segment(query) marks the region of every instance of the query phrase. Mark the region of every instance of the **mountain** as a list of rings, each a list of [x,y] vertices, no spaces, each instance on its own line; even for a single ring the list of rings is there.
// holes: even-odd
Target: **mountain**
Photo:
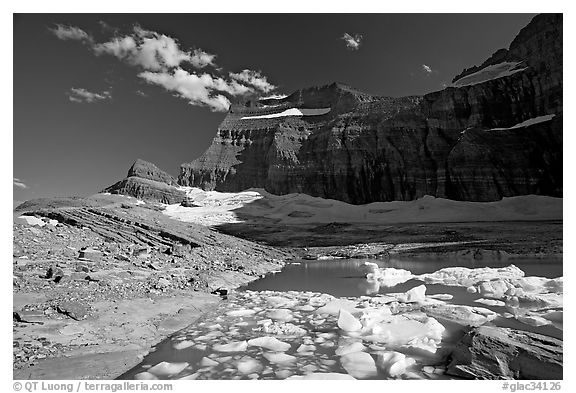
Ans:
[[[126,178],[108,187],[102,191],[114,194],[120,194],[132,196],[145,200],[152,200],[168,204],[181,203],[185,198],[185,193],[177,188],[177,180],[151,163],[140,159],[137,159],[129,170]]]
[[[563,192],[562,173],[562,14],[540,14],[521,30],[508,49],[499,49],[483,63],[465,70],[445,89],[418,97],[385,97],[369,95],[341,83],[301,89],[286,97],[266,97],[234,104],[219,127],[211,145],[201,157],[181,165],[178,184],[211,190],[235,192],[257,187],[274,194],[301,193],[358,204],[380,201],[413,200],[428,195],[456,200],[493,201],[505,197],[533,194],[561,197]],[[138,176],[127,177],[132,183],[118,186],[128,194],[137,189],[142,195],[150,186],[141,184],[143,178],[165,185],[173,184],[172,180]]]

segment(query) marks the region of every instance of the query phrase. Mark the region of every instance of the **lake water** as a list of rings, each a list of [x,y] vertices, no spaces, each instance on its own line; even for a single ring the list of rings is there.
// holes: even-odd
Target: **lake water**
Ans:
[[[329,294],[338,297],[354,297],[403,292],[422,284],[419,280],[412,279],[390,288],[379,286],[366,280],[366,274],[371,270],[363,263],[368,262],[376,263],[380,267],[391,267],[408,270],[414,274],[431,273],[446,267],[461,266],[472,268],[487,267],[505,267],[512,263],[524,271],[526,276],[537,276],[551,278],[562,276],[562,262],[530,259],[487,263],[475,261],[458,264],[453,261],[441,262],[437,260],[369,260],[356,260],[295,261],[286,265],[281,272],[272,273],[241,288],[195,324],[181,331],[159,344],[139,365],[123,375],[119,379],[131,379],[163,361],[174,363],[183,362],[189,364],[182,371],[168,377],[174,379],[183,377],[199,379],[281,379],[288,375],[300,373],[304,367],[319,372],[344,372],[333,349],[349,338],[341,335],[333,319],[305,336],[304,340],[320,340],[313,356],[303,357],[296,350],[302,343],[302,337],[286,338],[281,340],[291,344],[291,348],[284,353],[295,359],[293,363],[277,365],[269,362],[260,348],[249,347],[237,353],[217,353],[210,348],[217,343],[233,341],[238,342],[263,335],[254,331],[265,317],[267,310],[266,298],[275,294],[268,294],[258,297],[252,291],[274,291],[293,294],[293,298],[298,298],[298,293],[309,291]],[[468,329],[450,321],[438,319],[446,329],[442,339],[442,346],[434,356],[420,351],[401,351],[417,360],[417,367],[437,363],[439,358],[446,355]],[[467,292],[466,288],[436,284],[426,284],[426,295],[449,294],[454,297],[448,303],[486,308],[501,314],[507,311],[504,306],[488,306],[475,302],[481,295]],[[562,330],[550,325],[536,327],[526,325],[512,318],[499,317],[488,323],[495,325],[519,329],[562,338]],[[251,359],[262,365],[258,372],[247,375],[239,374],[236,365],[246,359]],[[310,321],[314,321],[312,313],[297,311],[298,307],[292,306],[295,324],[310,329]],[[228,317],[226,313],[239,308],[255,310],[255,314],[238,317]],[[305,297],[300,296],[300,306],[307,304]],[[380,374],[372,378],[380,379],[386,377]],[[435,379],[445,377],[432,375]]]

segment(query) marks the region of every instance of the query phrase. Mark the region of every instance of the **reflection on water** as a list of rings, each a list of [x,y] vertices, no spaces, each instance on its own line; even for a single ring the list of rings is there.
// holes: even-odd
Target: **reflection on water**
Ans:
[[[280,273],[270,274],[264,278],[252,282],[242,288],[257,291],[267,290],[284,291],[314,291],[331,294],[338,297],[347,296],[373,295],[377,293],[403,292],[422,283],[414,280],[388,288],[378,287],[377,282],[368,282],[365,275],[371,270],[363,264],[367,261],[375,263],[381,268],[390,267],[407,270],[415,274],[431,273],[446,267],[459,266],[471,268],[490,267],[503,267],[513,264],[525,272],[525,276],[537,276],[551,278],[562,276],[562,263],[557,261],[547,261],[539,259],[515,259],[511,261],[465,261],[461,263],[456,263],[452,260],[441,261],[435,260],[393,260],[385,261],[377,259],[366,259],[350,260],[339,259],[335,260],[309,261],[300,261],[286,265]],[[435,292],[434,286],[429,285],[427,293],[432,294],[445,292]],[[465,292],[465,288],[460,289]]]

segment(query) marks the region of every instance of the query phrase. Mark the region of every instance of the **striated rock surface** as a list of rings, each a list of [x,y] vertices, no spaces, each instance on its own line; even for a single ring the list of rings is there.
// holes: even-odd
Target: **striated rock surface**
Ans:
[[[515,38],[508,49],[499,50],[481,65],[464,71],[446,89],[419,97],[375,97],[337,83],[325,86],[303,89],[281,99],[265,99],[233,105],[208,150],[196,160],[182,165],[178,179],[180,185],[201,187],[207,190],[238,191],[253,187],[263,188],[274,194],[302,193],[359,204],[377,201],[412,200],[427,195],[458,200],[491,201],[511,196],[533,194],[562,197],[562,14],[543,14],[535,17]]]
[[[161,170],[153,164],[138,158],[129,170],[126,178],[104,189],[103,192],[108,192],[114,194],[119,194],[132,196],[144,200],[154,201],[169,204],[180,203],[186,199],[186,195],[184,191],[178,189],[176,179],[167,173]]]
[[[562,379],[563,349],[562,341],[551,337],[529,332],[505,328],[483,326],[473,330],[463,337],[452,353],[452,359],[445,373],[466,378],[485,379]]]

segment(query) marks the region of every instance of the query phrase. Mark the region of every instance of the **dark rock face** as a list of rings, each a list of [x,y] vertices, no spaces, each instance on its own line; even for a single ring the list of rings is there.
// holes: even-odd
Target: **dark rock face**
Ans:
[[[127,177],[136,177],[160,182],[165,183],[169,185],[177,185],[177,180],[172,176],[158,168],[157,166],[152,163],[139,159],[137,159],[129,170]]]
[[[483,326],[473,330],[463,337],[452,353],[452,359],[445,373],[466,378],[483,379],[550,379],[555,380],[563,378],[563,350],[562,341],[551,337],[528,332],[505,328]]]
[[[532,194],[562,197],[562,15],[545,14],[536,16],[518,35],[509,48],[498,51],[485,63],[459,75],[454,86],[420,97],[375,97],[340,84],[300,90],[283,99],[268,99],[232,106],[208,150],[199,159],[182,165],[178,181],[181,185],[201,187],[208,190],[237,191],[258,186],[278,195],[297,192],[358,204],[377,201],[410,200],[427,195],[459,200],[490,201],[509,196]],[[466,76],[468,80],[503,64],[512,64],[507,72],[476,83],[461,83]],[[270,116],[294,109],[302,111],[302,116]]]
[[[169,204],[180,203],[186,198],[186,194],[177,188],[177,183],[175,178],[161,170],[151,163],[138,159],[131,167],[126,178],[106,188],[103,192],[107,192],[117,194],[129,195],[140,199],[159,202]]]

